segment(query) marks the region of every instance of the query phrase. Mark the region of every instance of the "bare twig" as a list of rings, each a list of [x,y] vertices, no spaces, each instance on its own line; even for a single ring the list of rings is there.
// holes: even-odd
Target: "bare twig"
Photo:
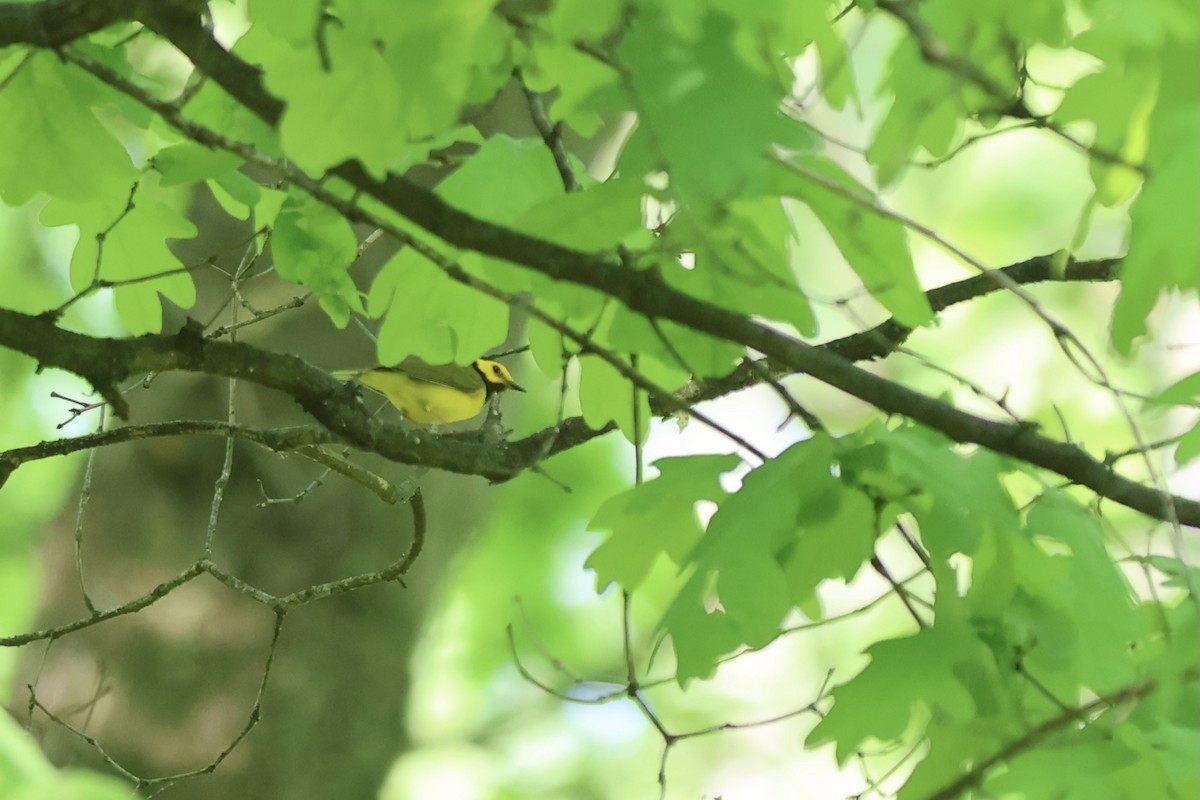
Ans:
[[[89,450],[78,502],[74,535],[75,566],[81,593],[85,606],[91,614],[96,614],[97,610],[87,590],[85,576],[82,551],[83,547],[84,516],[86,508],[90,501],[92,482],[97,451],[93,449]],[[97,429],[102,432],[105,422],[105,415],[102,407]]]
[[[551,123],[543,96],[529,89],[520,70],[516,69],[514,75],[524,94],[529,108],[531,120],[552,155],[566,192],[577,192],[581,187],[572,167],[563,142],[563,123]]]
[[[1036,746],[1048,737],[1074,723],[1079,722],[1087,723],[1089,717],[1097,712],[1127,703],[1139,701],[1157,689],[1159,684],[1158,679],[1145,679],[1101,696],[1090,702],[1075,708],[1070,708],[1032,728],[1021,736],[1014,739],[990,756],[977,761],[957,779],[931,795],[927,800],[953,800],[968,790],[977,787],[988,773],[997,766]],[[1195,682],[1200,673],[1195,668],[1181,677],[1188,682]]]

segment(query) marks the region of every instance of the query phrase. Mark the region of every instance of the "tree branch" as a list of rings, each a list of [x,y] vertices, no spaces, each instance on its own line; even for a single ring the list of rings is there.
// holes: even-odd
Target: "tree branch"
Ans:
[[[1028,120],[1035,126],[1049,131],[1090,156],[1106,163],[1122,165],[1140,174],[1146,174],[1145,166],[1132,163],[1119,154],[1083,143],[1054,123],[1045,115],[1035,113],[1020,95],[1010,92],[970,60],[956,54],[916,12],[916,3],[907,0],[877,0],[876,6],[899,21],[908,31],[924,60],[949,72],[965,82],[973,85],[997,101],[999,112],[1010,117]]]
[[[136,374],[176,369],[239,378],[289,394],[311,415],[349,443],[395,461],[502,480],[510,478],[548,456],[598,435],[579,420],[571,420],[515,443],[486,445],[451,436],[433,436],[374,421],[350,388],[296,356],[269,353],[245,344],[208,341],[186,327],[180,334],[122,339],[100,339],[62,330],[48,320],[0,308],[0,344],[38,358],[43,366],[55,366],[111,386]],[[679,294],[661,285],[630,303],[637,311],[676,320],[702,330],[720,331],[794,370],[804,371],[882,409],[913,418],[959,442],[973,442],[1053,471],[1108,498],[1158,519],[1168,518],[1172,504],[1180,523],[1200,528],[1200,502],[1166,495],[1118,475],[1077,447],[1040,436],[1027,426],[1002,423],[977,417],[860,369],[835,354],[782,335],[748,319]],[[4,457],[7,472],[15,466]]]
[[[45,0],[36,4],[14,3],[0,3],[0,47],[16,44],[23,44],[45,48],[56,48],[117,22],[131,19],[133,4],[130,0]]]
[[[1011,742],[993,755],[978,762],[955,781],[929,796],[928,800],[952,800],[978,785],[990,770],[1039,745],[1046,738],[1073,723],[1084,720],[1097,711],[1141,700],[1156,690],[1159,685],[1158,679],[1150,678],[1126,686],[1116,691],[1104,695],[1078,708],[1070,708],[1038,725]],[[1185,682],[1195,682],[1200,672],[1195,668],[1189,668],[1179,678]]]
[[[856,362],[882,358],[896,351],[908,338],[914,330],[891,318],[870,329],[818,345],[822,349]],[[1025,285],[1053,280],[1060,281],[1106,281],[1115,280],[1119,261],[1114,259],[1069,263],[1062,277],[1053,276],[1052,268],[1053,256],[1040,256],[993,271],[1004,274],[1015,283]],[[696,402],[712,399],[762,383],[762,373],[747,360],[725,376],[695,380],[679,391],[683,399]],[[1002,290],[1002,286],[989,275],[977,275],[960,281],[929,290],[926,295],[934,313],[939,312],[951,306]],[[766,366],[775,377],[786,375],[790,372],[785,366],[768,361]]]
[[[413,538],[407,550],[396,560],[381,569],[315,585],[283,595],[273,595],[248,583],[219,567],[207,556],[201,557],[173,578],[158,584],[144,594],[108,610],[98,611],[69,623],[16,635],[0,637],[0,647],[18,647],[35,641],[54,640],[73,632],[96,625],[111,619],[133,613],[152,605],[202,574],[208,574],[219,582],[254,601],[269,607],[280,617],[294,608],[320,598],[349,592],[378,583],[401,582],[423,550],[427,532],[427,514],[422,493],[418,487],[408,499],[413,520]]]
[[[120,339],[97,338],[63,330],[44,316],[31,316],[0,308],[0,346],[35,357],[42,367],[53,367],[77,374],[93,383],[113,386],[133,376],[150,372],[185,371],[240,379],[286,393],[339,439],[397,462],[477,475],[496,481],[507,480],[546,458],[599,436],[609,430],[594,431],[575,418],[516,442],[487,444],[468,436],[434,435],[375,420],[362,403],[356,390],[296,356],[268,352],[246,344],[211,341],[187,327],[179,334]],[[133,440],[146,434],[203,433],[241,436],[273,449],[289,449],[332,441],[327,434],[310,428],[290,428],[268,431],[239,428],[233,433],[225,423],[185,421],[131,429],[119,429],[74,440],[56,441],[0,453],[0,482],[23,462],[75,452],[80,440],[97,445]]]
[[[782,369],[806,373],[888,413],[906,416],[959,442],[977,444],[1055,472],[1110,499],[1158,519],[1178,518],[1184,524],[1200,527],[1200,502],[1167,495],[1117,475],[1079,448],[1037,435],[1029,426],[996,422],[972,415],[856,367],[840,355],[784,335],[756,321],[672,289],[655,271],[624,266],[618,258],[579,252],[474,217],[453,207],[433,192],[392,174],[378,181],[355,162],[336,167],[333,173],[449,244],[521,265],[552,278],[599,290],[648,318],[666,319],[763,353]],[[297,358],[281,356],[276,359],[242,345],[223,345],[234,350],[207,362],[204,356],[213,354],[195,335],[178,353],[154,344],[165,341],[162,336],[133,341],[151,344],[131,352],[128,339],[112,352],[51,326],[55,340],[72,336],[66,343],[107,360],[89,361],[68,353],[70,365],[56,362],[45,341],[14,345],[50,366],[62,366],[87,378],[106,396],[113,392],[112,376],[154,369],[182,369],[243,378],[290,393],[310,414],[353,444],[408,463],[426,442],[421,434],[379,438],[379,425],[366,418],[363,406],[338,401],[333,379]],[[150,12],[146,22],[198,61],[212,60],[207,74],[269,124],[277,122],[282,106],[264,91],[259,74],[215,43],[199,43],[202,26],[184,13]],[[379,222],[309,179],[299,181],[306,191],[355,220]],[[424,453],[430,466],[484,474],[445,454],[440,446]],[[137,354],[158,367],[128,360]],[[117,397],[113,405],[119,413],[124,403]],[[10,325],[0,325],[16,339]]]
[[[471,217],[428,193],[434,200],[415,211],[412,220],[450,243],[534,269],[551,277],[600,290],[645,317],[666,319],[760,352],[792,372],[804,372],[885,412],[908,417],[961,443],[973,443],[1057,473],[1109,499],[1158,519],[1200,528],[1200,502],[1164,493],[1116,474],[1078,447],[1035,434],[1032,425],[997,422],[982,418],[861,369],[835,353],[785,335],[755,320],[672,289],[655,271],[630,268],[599,256],[581,253]],[[305,189],[352,219],[395,230],[393,226],[311,183]],[[381,186],[397,190],[394,200],[406,206],[415,194],[427,192],[391,175]],[[360,174],[366,183],[375,183],[364,173]],[[447,273],[457,281],[463,276]]]
[[[238,438],[253,442],[276,452],[283,452],[321,444],[337,442],[341,440],[327,429],[319,426],[299,426],[277,429],[255,429],[219,421],[197,420],[179,420],[136,426],[126,426],[80,436],[42,442],[38,444],[0,452],[0,487],[16,468],[28,462],[65,455],[110,445],[146,439],[188,435],[214,435]]]

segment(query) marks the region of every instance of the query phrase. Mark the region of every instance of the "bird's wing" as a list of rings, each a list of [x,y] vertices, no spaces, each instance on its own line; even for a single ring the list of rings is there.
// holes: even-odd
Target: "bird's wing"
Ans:
[[[477,391],[484,387],[484,379],[473,366],[462,366],[453,364],[443,365],[431,365],[414,356],[409,356],[392,369],[403,372],[414,380],[447,387],[466,393]]]

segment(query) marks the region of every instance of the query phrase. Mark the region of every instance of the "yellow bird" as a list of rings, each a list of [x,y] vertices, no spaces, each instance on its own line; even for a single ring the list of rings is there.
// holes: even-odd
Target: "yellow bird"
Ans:
[[[332,372],[333,376],[341,380],[354,380],[386,396],[407,420],[422,426],[447,424],[474,418],[493,394],[510,389],[524,392],[504,365],[490,359],[480,359],[468,366],[452,364],[432,365],[415,356],[408,356],[396,366]]]

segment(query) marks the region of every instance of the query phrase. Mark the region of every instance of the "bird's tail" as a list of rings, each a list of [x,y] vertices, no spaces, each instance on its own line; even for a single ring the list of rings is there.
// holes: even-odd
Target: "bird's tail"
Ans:
[[[361,377],[368,369],[353,369],[351,370],[341,370],[331,371],[331,375],[339,380],[346,381],[355,380]]]

